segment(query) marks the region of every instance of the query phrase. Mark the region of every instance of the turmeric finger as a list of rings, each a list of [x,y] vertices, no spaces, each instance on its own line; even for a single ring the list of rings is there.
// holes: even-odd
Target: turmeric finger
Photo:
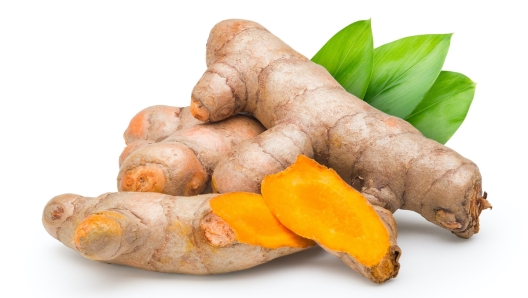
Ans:
[[[169,194],[176,194],[190,196],[199,194],[205,189],[208,176],[206,171],[192,150],[180,143],[176,143],[162,142],[149,145],[134,151],[124,162],[120,169],[117,180],[119,192],[120,191],[155,192]]]
[[[312,241],[299,237],[281,225],[271,213],[260,195],[248,193],[216,194],[202,195],[194,197],[178,197],[155,193],[145,193],[124,192],[120,193],[108,193],[95,198],[88,198],[71,194],[61,195],[52,199],[44,209],[43,223],[49,234],[89,259],[130,266],[153,271],[195,274],[215,274],[245,269],[258,265],[278,257],[302,250],[314,245]],[[258,212],[245,212],[249,210],[258,210]]]
[[[135,151],[141,148],[151,144],[154,144],[155,142],[151,140],[137,140],[128,144],[125,148],[120,155],[119,160],[119,167],[121,167],[124,161],[129,156]]]
[[[189,106],[184,108],[158,105],[146,108],[139,112],[133,117],[124,133],[124,137],[126,145],[138,140],[148,140],[158,142],[164,139],[176,131],[200,123],[198,120],[191,115]]]
[[[202,193],[206,189],[210,189],[210,178],[216,166],[222,158],[229,156],[234,146],[244,140],[251,139],[264,131],[264,127],[257,121],[247,116],[239,115],[218,123],[199,124],[177,131],[160,143],[150,144],[137,144],[141,147],[135,150],[125,159],[121,165],[117,180],[119,191],[158,192],[173,195],[194,195]],[[138,140],[129,146],[136,144]]]

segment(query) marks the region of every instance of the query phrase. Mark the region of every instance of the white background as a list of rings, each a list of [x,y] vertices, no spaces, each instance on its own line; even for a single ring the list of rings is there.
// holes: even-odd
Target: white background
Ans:
[[[0,247],[2,282],[1,290],[9,297],[200,297],[207,295],[222,297],[318,296],[323,297],[411,297],[419,295],[427,297],[475,297],[484,294],[526,298],[527,267],[527,221],[524,217],[527,194],[526,121],[527,109],[526,10],[517,1],[414,1],[278,1],[223,1],[206,2],[148,1],[0,1],[0,84],[1,172]],[[47,201],[56,195],[69,192],[92,196],[116,190],[118,156],[124,147],[122,133],[135,113],[148,106],[159,104],[188,106],[191,90],[205,69],[205,44],[209,31],[215,23],[228,18],[242,18],[257,21],[302,54],[311,57],[333,34],[354,21],[372,18],[375,47],[409,35],[454,32],[444,69],[464,73],[477,83],[477,91],[466,121],[447,145],[474,161],[481,169],[484,187],[494,208],[483,212],[481,219],[481,232],[468,240],[461,239],[427,222],[412,212],[396,211],[400,235],[398,241],[403,252],[399,276],[381,285],[373,284],[344,265],[337,259],[316,248],[276,260],[249,270],[216,276],[192,276],[157,273],[91,261],[82,257],[48,235],[41,225],[41,212]]]

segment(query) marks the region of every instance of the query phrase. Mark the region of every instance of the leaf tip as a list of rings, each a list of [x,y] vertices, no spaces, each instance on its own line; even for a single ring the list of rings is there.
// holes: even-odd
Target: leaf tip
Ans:
[[[454,33],[455,32],[450,32],[452,33],[437,34],[433,34],[431,35],[435,35],[443,40],[445,40],[450,41]]]

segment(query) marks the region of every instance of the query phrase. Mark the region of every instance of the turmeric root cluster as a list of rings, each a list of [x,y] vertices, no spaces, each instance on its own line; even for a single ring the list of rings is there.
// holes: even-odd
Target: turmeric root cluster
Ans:
[[[43,224],[49,234],[87,258],[156,271],[195,274],[214,274],[246,269],[279,257],[318,245],[338,257],[347,265],[372,281],[379,284],[398,275],[401,250],[396,243],[397,231],[392,213],[399,209],[415,210],[429,221],[466,239],[479,231],[479,216],[482,210],[491,207],[481,186],[482,179],[476,165],[452,150],[424,137],[407,122],[379,111],[345,91],[325,69],[298,53],[257,23],[243,20],[226,20],[212,28],[207,44],[206,60],[208,68],[193,90],[190,107],[153,106],[140,111],[131,121],[124,135],[127,146],[119,158],[118,191],[91,198],[71,194],[59,195],[47,203],[43,215]]]

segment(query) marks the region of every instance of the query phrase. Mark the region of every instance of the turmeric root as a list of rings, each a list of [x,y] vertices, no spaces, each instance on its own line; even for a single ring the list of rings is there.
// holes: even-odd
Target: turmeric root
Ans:
[[[369,201],[393,212],[400,208],[416,211],[429,221],[466,239],[479,231],[479,216],[482,210],[491,207],[481,189],[482,178],[476,165],[449,148],[423,137],[419,131],[403,120],[383,113],[345,91],[325,69],[298,53],[257,23],[243,20],[228,20],[219,23],[212,29],[207,44],[206,60],[208,68],[192,91],[191,113],[198,119],[207,122],[219,121],[241,111],[254,115],[268,130],[254,139],[241,143],[230,158],[224,160],[217,166],[213,175],[213,181],[219,192],[238,191],[258,192],[263,178],[269,174],[277,173],[293,163],[299,154],[303,154],[335,170],[348,183],[363,193]]]
[[[344,182],[335,171],[325,168],[309,158],[301,155],[294,164],[278,174],[266,176],[262,183],[262,194],[270,210],[284,226],[298,235],[314,240],[326,250],[337,256],[347,265],[376,283],[380,283],[397,276],[399,268],[398,260],[401,254],[400,248],[396,244],[397,231],[395,221],[390,212],[378,206],[374,207],[357,191]]]
[[[183,107],[185,108],[158,105],[146,108],[139,112],[133,117],[124,133],[124,138],[127,145],[139,140],[147,140],[155,142],[161,141],[176,131],[184,128],[191,127],[201,122],[199,121],[191,115],[189,107]]]
[[[121,167],[124,161],[135,151],[148,145],[156,143],[155,141],[149,140],[136,140],[127,145],[120,155],[119,158],[119,167]]]
[[[281,225],[271,213],[260,195],[247,193],[216,194],[202,195],[194,197],[178,197],[155,193],[144,193],[125,192],[104,194],[96,198],[88,198],[72,194],[66,194],[55,197],[46,206],[43,213],[43,224],[49,234],[89,259],[130,266],[153,271],[195,274],[216,274],[249,268],[314,245],[312,241],[299,237]]]
[[[210,189],[209,185],[213,171],[221,158],[226,157],[231,153],[233,146],[244,140],[251,139],[264,131],[264,127],[257,121],[247,116],[239,115],[221,122],[212,124],[199,124],[180,130],[158,143],[148,144],[150,143],[139,144],[139,149],[131,149],[132,153],[124,160],[120,168],[117,180],[119,191],[158,192],[173,195],[183,195],[187,196],[200,194],[206,189]],[[231,183],[237,183],[234,179]]]
[[[120,168],[125,159],[135,151],[150,144],[156,143],[162,141],[170,135],[179,130],[193,126],[202,122],[193,117],[190,111],[189,107],[177,107],[157,105],[146,108],[137,113],[131,120],[124,133],[124,138],[127,145],[119,157],[119,166]]]

